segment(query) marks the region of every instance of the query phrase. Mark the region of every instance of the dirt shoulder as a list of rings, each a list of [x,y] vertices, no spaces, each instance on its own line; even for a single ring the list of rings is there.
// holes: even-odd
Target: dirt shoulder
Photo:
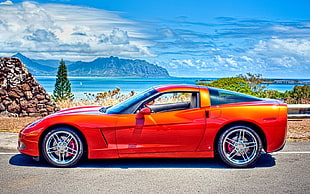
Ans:
[[[288,126],[287,141],[290,142],[310,142],[310,119],[306,119],[302,120],[295,119],[293,120],[288,120]],[[17,133],[24,127],[38,118],[30,117],[17,118],[11,117],[0,117],[0,132],[4,132]]]
[[[295,119],[289,119],[288,122],[288,126],[287,141],[290,142],[310,142],[310,119],[305,119],[301,120]]]

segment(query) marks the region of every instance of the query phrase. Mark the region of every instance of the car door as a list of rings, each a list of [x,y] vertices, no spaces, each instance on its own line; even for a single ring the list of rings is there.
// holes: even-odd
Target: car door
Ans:
[[[156,110],[159,112],[151,113],[141,118],[136,118],[136,114],[121,115],[117,121],[116,135],[118,150],[120,154],[125,153],[141,153],[164,152],[184,152],[195,151],[199,145],[205,130],[205,124],[206,120],[205,115],[205,110],[197,107],[181,107],[188,102],[180,102],[176,103],[170,103],[167,105],[158,105],[166,108],[166,110],[159,110],[159,108],[154,105],[149,106]]]

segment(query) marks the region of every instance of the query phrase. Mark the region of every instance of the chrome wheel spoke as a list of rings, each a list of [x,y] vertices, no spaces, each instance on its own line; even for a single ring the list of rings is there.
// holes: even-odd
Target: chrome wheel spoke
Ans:
[[[62,156],[61,152],[59,152],[58,159],[59,162],[61,162],[61,154]]]
[[[52,138],[53,138],[56,143],[58,143],[62,141],[61,138],[58,137],[58,134],[54,134]]]
[[[51,149],[47,151],[49,152],[47,153],[51,154],[59,151],[58,149],[54,150]]]
[[[49,146],[48,151],[55,149],[59,146],[58,145],[54,145],[56,146],[50,147]]]
[[[235,147],[235,143],[233,143],[229,141],[225,141],[225,143],[229,144],[231,146]]]
[[[244,159],[244,162],[249,161],[249,158],[246,152],[242,152],[241,154],[243,159]]]
[[[245,144],[245,148],[253,148],[257,147],[257,143],[255,142],[246,142],[248,143],[243,143]]]
[[[242,142],[244,139],[245,134],[245,130],[240,130],[239,133],[238,138],[238,142]]]
[[[67,146],[73,138],[71,135],[68,135],[64,141],[62,141],[66,143]]]
[[[236,141],[232,139],[228,138],[226,138],[225,143],[232,145],[230,146],[235,146]]]
[[[73,155],[76,155],[77,152],[74,150],[75,151],[66,150],[66,153]]]
[[[233,159],[238,153],[239,152],[235,149],[233,150],[231,150],[233,151],[229,153],[228,157],[229,159]]]
[[[67,152],[70,152],[72,154],[78,153],[76,152],[79,150],[76,150],[70,147],[67,147]],[[71,150],[72,151],[70,151],[70,150]]]

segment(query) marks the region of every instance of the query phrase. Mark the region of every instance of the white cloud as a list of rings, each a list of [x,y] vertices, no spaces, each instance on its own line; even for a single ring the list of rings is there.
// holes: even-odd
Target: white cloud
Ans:
[[[52,32],[41,29],[36,29],[36,31],[31,35],[25,36],[24,39],[31,41],[44,42],[48,42],[57,41],[57,39],[54,33]]]
[[[0,5],[13,5],[13,2],[9,0],[8,0],[4,2],[1,2]]]
[[[257,45],[255,45],[254,49],[247,53],[253,58],[261,58],[264,62],[268,68],[275,70],[273,71],[283,72],[284,74],[288,72],[294,72],[289,74],[302,75],[309,75],[309,71],[310,57],[309,55],[310,51],[310,40],[304,38],[286,39],[274,38],[272,39],[259,41]]]
[[[160,30],[159,28],[160,35],[161,33],[163,37],[166,38],[176,38],[176,34],[171,30],[173,29],[167,28],[161,28]]]
[[[127,32],[119,29],[118,28],[114,28],[110,36],[110,40],[112,44],[118,45],[125,44],[129,44],[129,38]]]
[[[285,39],[273,38],[275,39],[264,40],[260,40],[258,44],[255,47],[254,51],[257,52],[263,52],[267,54],[269,53],[271,54],[284,55],[291,54],[303,56],[307,55],[310,51],[310,40],[306,39]]]
[[[142,40],[145,35],[141,33],[135,22],[122,18],[113,12],[91,8],[67,5],[55,4],[42,4],[26,1],[21,3],[7,6],[8,2],[0,4],[0,55],[7,56],[13,53],[21,52],[32,58],[40,58],[48,56],[56,59],[60,58],[64,58],[72,60],[80,60],[86,57],[91,58],[98,56],[140,57],[149,57],[154,55],[148,48],[149,42]]]

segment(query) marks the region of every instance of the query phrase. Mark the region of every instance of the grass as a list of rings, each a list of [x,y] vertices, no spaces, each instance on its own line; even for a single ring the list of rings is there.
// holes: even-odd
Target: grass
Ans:
[[[62,109],[80,106],[98,105],[103,106],[111,106],[119,103],[129,98],[135,94],[136,93],[132,91],[130,94],[126,95],[121,94],[120,89],[116,89],[112,91],[109,91],[101,93],[99,93],[96,95],[88,93],[84,93],[86,96],[86,98],[78,100],[72,101],[66,100],[56,102],[60,109]]]
[[[34,121],[39,118],[33,117],[7,117],[1,116],[0,119],[0,132],[4,132],[17,133],[28,124]]]

